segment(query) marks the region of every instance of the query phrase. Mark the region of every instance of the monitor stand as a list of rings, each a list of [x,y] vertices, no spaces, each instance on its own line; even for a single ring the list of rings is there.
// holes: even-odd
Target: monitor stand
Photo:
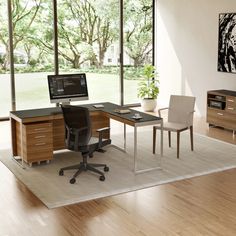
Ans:
[[[61,107],[59,106],[63,105],[61,106],[70,105],[70,102],[61,102],[56,104],[58,105],[56,106]]]

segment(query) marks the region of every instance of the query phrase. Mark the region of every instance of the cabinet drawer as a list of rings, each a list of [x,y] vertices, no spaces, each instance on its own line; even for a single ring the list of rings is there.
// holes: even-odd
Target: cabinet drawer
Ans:
[[[227,96],[226,101],[228,103],[235,103],[235,97]]]
[[[27,154],[31,154],[35,155],[33,154],[37,155],[39,153],[48,151],[52,152],[53,150],[52,144],[40,143],[38,143],[27,147]]]
[[[28,152],[31,151],[38,151],[38,152],[42,150],[43,149],[51,149],[53,148],[52,143],[53,142],[48,142],[40,141],[42,142],[38,142],[31,144],[27,143],[27,147],[26,145]]]
[[[51,160],[53,159],[53,155],[52,152],[51,152],[47,150],[44,151],[43,151],[36,153],[29,153],[28,152],[27,157],[25,161],[28,163],[32,163],[40,161]]]
[[[41,143],[36,143],[36,144],[28,146],[26,146],[23,150],[24,156],[24,160],[28,163],[33,163],[38,161],[51,160],[53,157],[53,147],[51,142],[51,144]]]
[[[228,103],[225,110],[230,113],[236,113],[236,109],[234,104],[230,105],[232,104],[229,105]]]
[[[27,146],[33,145],[37,144],[42,143],[52,144],[53,140],[52,139],[52,132],[41,132],[39,133],[32,133],[27,135],[26,138],[27,142]]]
[[[43,123],[29,124],[24,125],[25,133],[28,134],[38,133],[39,135],[39,133],[50,132],[52,131],[52,123],[48,122]]]
[[[236,129],[236,116],[235,114],[231,114],[227,112],[219,110],[215,110],[211,109],[208,108],[207,113],[207,121],[208,123],[223,127],[230,129]]]
[[[236,106],[235,97],[227,96],[226,101],[226,111],[232,113],[236,113]]]
[[[208,123],[213,123],[214,125],[216,121],[217,123],[224,120],[225,118],[225,113],[222,109],[222,111],[220,110],[216,110],[208,108],[207,113],[207,119]]]

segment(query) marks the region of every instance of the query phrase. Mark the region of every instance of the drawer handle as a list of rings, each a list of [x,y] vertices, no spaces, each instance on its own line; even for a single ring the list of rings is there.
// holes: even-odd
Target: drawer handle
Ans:
[[[38,136],[33,137],[36,139],[43,138],[47,137],[44,135],[40,135]]]
[[[46,130],[46,128],[36,128],[33,130],[37,131]]]
[[[229,102],[234,102],[234,100],[232,99],[228,99]]]
[[[234,110],[234,108],[230,107],[228,107],[228,110]]]
[[[217,113],[217,115],[223,116],[223,113]]]
[[[37,143],[34,145],[38,146],[42,146],[47,144],[45,143]]]

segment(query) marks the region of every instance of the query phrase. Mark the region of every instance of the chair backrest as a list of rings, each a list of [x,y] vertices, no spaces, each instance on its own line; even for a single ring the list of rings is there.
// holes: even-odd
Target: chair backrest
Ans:
[[[75,150],[78,146],[83,146],[88,144],[92,133],[91,122],[88,108],[76,106],[66,105],[62,105],[61,108],[62,108],[64,120],[66,128],[66,143],[68,148],[69,146],[69,149],[73,149],[73,145]],[[75,139],[75,133],[73,132],[73,128],[81,130],[77,135],[78,135],[78,143]]]
[[[169,103],[168,120],[168,122],[173,122],[178,123],[185,124],[188,126],[192,126],[193,124],[193,117],[195,102],[195,97],[190,96],[172,95],[171,95]]]

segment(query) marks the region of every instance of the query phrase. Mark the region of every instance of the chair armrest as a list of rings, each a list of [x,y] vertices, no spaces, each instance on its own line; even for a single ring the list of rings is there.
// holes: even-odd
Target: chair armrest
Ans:
[[[161,116],[161,111],[169,109],[169,107],[165,107],[165,108],[158,109],[158,114],[160,118]]]
[[[110,127],[105,127],[103,128],[97,129],[96,132],[101,132],[105,131],[110,130]]]
[[[102,141],[103,135],[104,132],[110,130],[110,127],[106,127],[98,129],[95,131],[99,133],[99,149],[102,145]]]

